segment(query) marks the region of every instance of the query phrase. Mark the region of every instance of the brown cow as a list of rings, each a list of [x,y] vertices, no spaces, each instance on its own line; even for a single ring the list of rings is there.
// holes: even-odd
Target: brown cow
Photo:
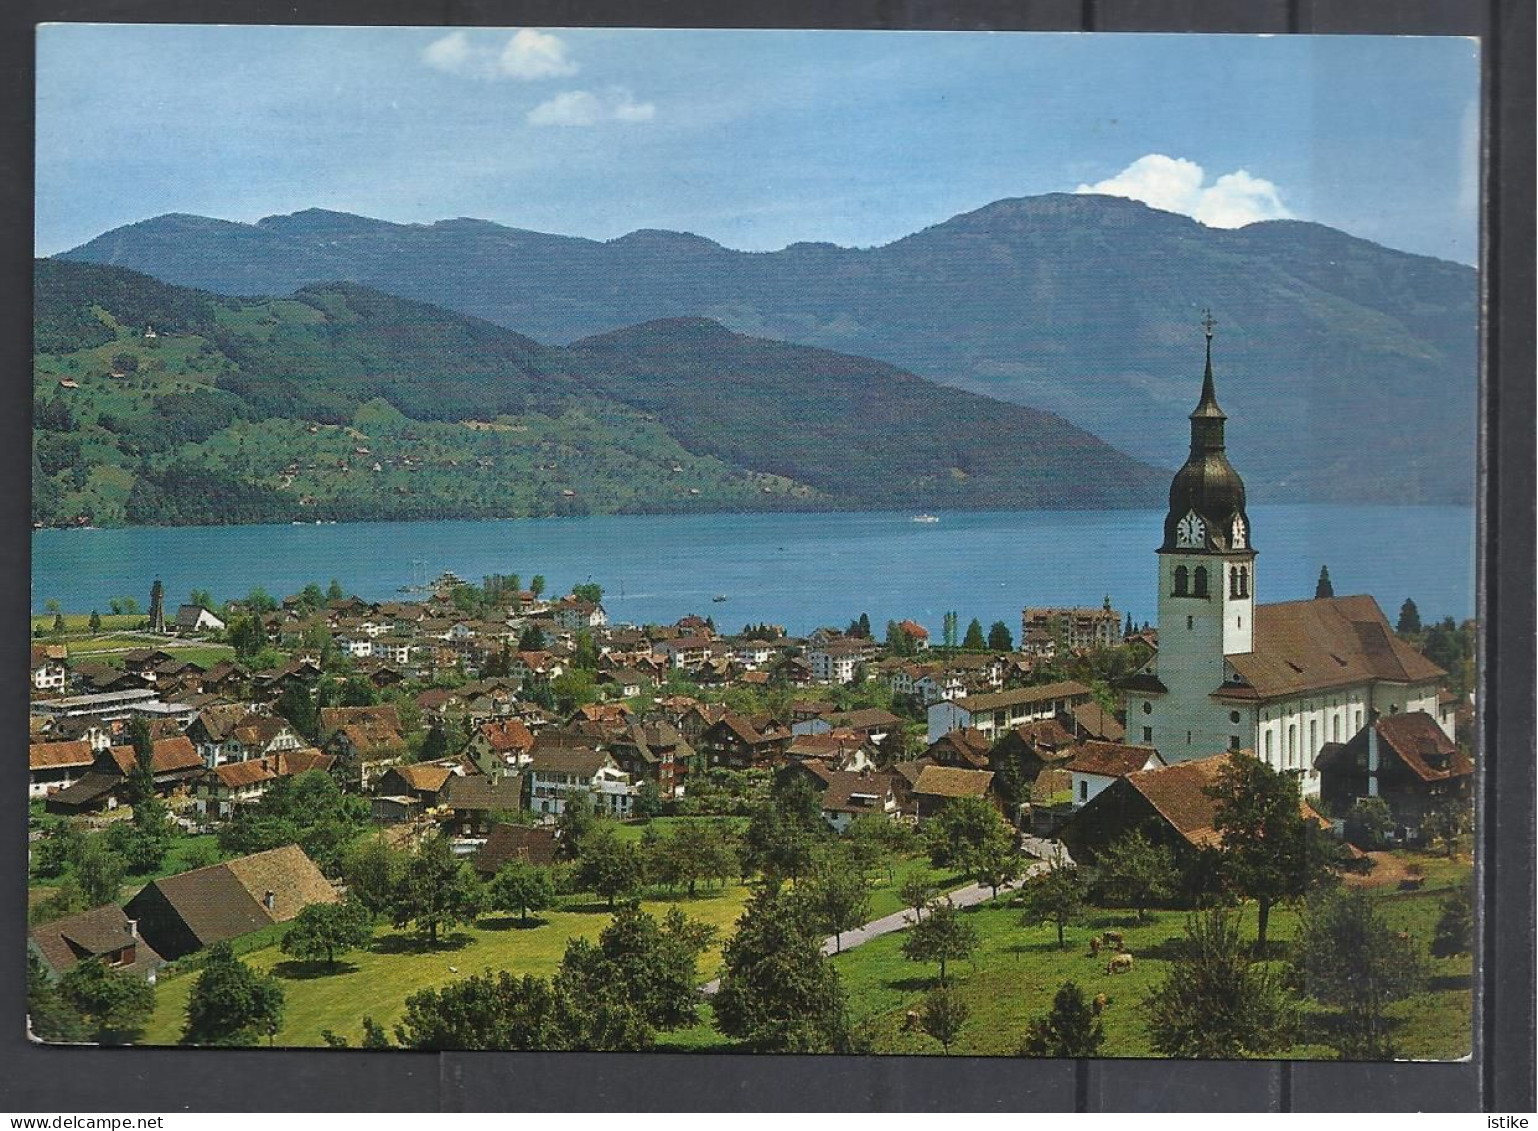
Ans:
[[[1130,953],[1123,952],[1115,954],[1107,965],[1107,974],[1113,974],[1131,971],[1133,966],[1133,957]]]
[[[1107,930],[1103,935],[1104,944],[1110,947],[1114,947],[1120,952],[1124,945],[1123,932]]]
[[[1100,955],[1102,948],[1102,941],[1097,937],[1090,939],[1089,945],[1090,949],[1090,956],[1095,959]]]
[[[1108,996],[1103,992],[1096,995],[1091,1003],[1092,1015],[1096,1016],[1100,1016],[1108,1006],[1109,1002]]]

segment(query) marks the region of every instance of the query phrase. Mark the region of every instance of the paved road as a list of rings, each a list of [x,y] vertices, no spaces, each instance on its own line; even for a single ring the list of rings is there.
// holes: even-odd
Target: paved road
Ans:
[[[868,922],[842,934],[841,940],[831,935],[824,940],[821,949],[824,956],[855,948],[877,937],[901,930],[913,923],[913,909],[909,908]],[[991,888],[977,883],[949,892],[945,898],[956,907],[970,907],[988,900],[993,894]],[[1027,865],[1025,876],[1035,875],[1049,866],[1043,860]],[[700,991],[707,996],[713,995],[719,987],[719,979],[706,983]],[[1017,887],[1019,880],[1000,886],[1001,892]]]

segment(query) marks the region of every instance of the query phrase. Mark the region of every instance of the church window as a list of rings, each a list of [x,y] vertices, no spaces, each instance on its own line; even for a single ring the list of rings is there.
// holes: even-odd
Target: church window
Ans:
[[[1335,742],[1340,741],[1340,718],[1339,714],[1333,714],[1331,724],[1331,740]]]
[[[1142,736],[1144,744],[1152,742],[1152,728],[1148,726],[1144,726],[1142,729]]]
[[[1188,592],[1188,570],[1186,566],[1180,565],[1174,570],[1174,596],[1186,596]]]
[[[1142,704],[1143,713],[1150,714],[1152,710],[1151,702],[1145,700]]]
[[[1265,733],[1264,739],[1265,757],[1268,764],[1272,761],[1274,753],[1273,748],[1273,732],[1268,729]]]
[[[1240,713],[1236,710],[1230,712],[1229,716],[1231,723],[1237,724],[1240,720]]]
[[[1287,737],[1286,768],[1290,769],[1295,767],[1297,755],[1297,724],[1288,724]]]
[[[1188,631],[1193,630],[1194,628],[1194,617],[1188,615],[1187,620],[1187,627]]]
[[[1247,567],[1241,566],[1236,571],[1237,576],[1236,579],[1238,590],[1237,596],[1244,598],[1249,597],[1249,573]]]
[[[1236,752],[1241,749],[1241,740],[1239,735],[1231,735],[1229,742],[1229,749]]]
[[[1192,595],[1196,597],[1208,597],[1208,575],[1205,566],[1197,566],[1194,571],[1192,582]]]

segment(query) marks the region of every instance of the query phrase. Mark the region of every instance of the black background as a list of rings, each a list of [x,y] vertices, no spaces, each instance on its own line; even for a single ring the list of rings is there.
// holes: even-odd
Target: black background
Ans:
[[[629,1110],[1399,1111],[1534,1111],[1534,394],[1533,309],[1534,25],[1532,0],[869,0],[437,0],[316,0],[300,4],[255,0],[35,0],[0,7],[0,312],[0,373],[9,375],[7,411],[0,418],[0,573],[0,644],[13,659],[1,665],[0,734],[8,735],[0,785],[11,864],[0,869],[0,906],[10,910],[13,942],[0,950],[0,1106],[14,1112]],[[1198,1063],[1161,1060],[1068,1062],[978,1058],[362,1052],[60,1049],[29,1045],[24,1038],[25,762],[21,755],[27,707],[22,650],[28,637],[32,186],[33,24],[46,21],[543,26],[831,27],[885,29],[1481,35],[1486,103],[1484,466],[1479,616],[1484,627],[1481,783],[1482,968],[1476,983],[1476,1035],[1473,1061],[1458,1064]]]

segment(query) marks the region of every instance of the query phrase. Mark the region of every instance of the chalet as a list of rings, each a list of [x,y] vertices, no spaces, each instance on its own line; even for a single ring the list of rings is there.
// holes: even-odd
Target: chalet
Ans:
[[[30,683],[35,690],[45,692],[61,692],[65,689],[68,677],[68,669],[66,664],[67,652],[66,646],[61,644],[32,645],[30,653]]]
[[[200,605],[192,604],[181,604],[178,609],[175,620],[175,632],[179,635],[193,635],[203,632],[225,630],[226,624],[224,620]]]
[[[1165,764],[1156,750],[1148,746],[1127,745],[1091,740],[1079,744],[1073,748],[1071,759],[1062,767],[1071,773],[1074,806],[1078,807],[1086,804],[1117,780],[1136,772],[1155,769]]]
[[[632,698],[638,696],[655,683],[655,676],[633,667],[600,670],[596,678],[596,683],[609,689],[613,693],[625,698]]]
[[[224,743],[224,757],[226,761],[241,761],[305,748],[307,744],[299,733],[285,720],[279,716],[249,713],[233,727]]]
[[[790,763],[805,762],[817,762],[835,770],[861,771],[875,764],[876,745],[863,735],[853,731],[836,730],[825,733],[794,735],[786,748],[786,756]]]
[[[312,748],[281,752],[241,761],[223,763],[211,769],[204,769],[193,785],[194,808],[202,819],[229,819],[243,805],[258,801],[275,780],[315,770],[329,771],[335,759]]]
[[[1090,688],[1076,681],[1061,681],[1006,691],[967,696],[953,701],[936,703],[930,706],[928,716],[930,742],[951,731],[973,726],[992,739],[997,739],[1008,729],[1039,719],[1053,718],[1089,701],[1092,695]]]
[[[666,722],[643,724],[633,723],[611,736],[605,744],[606,749],[621,770],[637,783],[648,780],[656,782],[663,798],[677,795],[696,752],[678,729]]]
[[[551,867],[559,860],[559,840],[557,832],[554,828],[499,824],[491,827],[484,843],[472,859],[472,866],[483,879],[488,879],[509,863],[517,861],[538,867]]]
[[[204,770],[204,763],[190,740],[184,734],[153,741],[150,768],[158,792],[168,793],[187,785]],[[137,767],[137,756],[133,746],[121,745],[110,747],[98,757],[96,768],[100,772],[109,774],[116,773],[126,779]]]
[[[992,790],[994,775],[991,771],[973,770],[931,764],[924,767],[914,781],[909,791],[912,799],[913,814],[920,823],[934,816],[951,800],[972,797],[984,798],[997,805],[997,800]]]
[[[1118,721],[1114,713],[1106,710],[1097,702],[1091,700],[1072,708],[1070,713],[1075,737],[1114,743],[1125,741],[1126,733],[1125,727]]]
[[[563,812],[570,797],[577,793],[584,793],[590,798],[595,812],[620,817],[630,816],[636,788],[611,755],[594,749],[578,747],[536,748],[525,772],[529,781],[529,808],[537,814],[557,816]]]
[[[465,837],[485,836],[496,822],[499,814],[520,812],[524,807],[524,781],[520,774],[507,774],[495,779],[482,775],[465,775],[449,774],[439,794],[439,806],[448,811],[447,826],[454,835]]]
[[[165,662],[174,658],[172,654],[161,649],[149,648],[140,648],[127,651],[121,654],[122,665],[125,672],[142,676],[153,682],[155,669]]]
[[[906,635],[916,649],[921,650],[927,650],[930,645],[930,634],[925,627],[910,619],[905,619],[897,623],[898,629]]]
[[[236,727],[242,723],[251,713],[246,706],[238,704],[219,704],[202,709],[186,731],[189,740],[193,742],[205,766],[211,768],[230,760],[228,744]]]
[[[344,784],[366,791],[371,789],[375,781],[391,766],[403,761],[409,752],[406,743],[398,728],[391,726],[387,718],[368,714],[333,731],[321,748],[335,758],[333,769]]]
[[[782,760],[792,737],[790,729],[771,719],[755,721],[728,711],[723,717],[702,732],[695,745],[708,766],[741,769],[774,765]]]
[[[731,659],[745,671],[755,671],[767,665],[773,656],[776,649],[771,643],[760,639],[741,639],[731,644]]]
[[[152,983],[165,960],[139,935],[138,926],[116,903],[105,905],[33,927],[28,930],[28,951],[38,957],[50,979],[61,978],[83,961],[98,960],[114,971],[130,973]]]
[[[1420,826],[1428,810],[1445,799],[1466,803],[1473,785],[1474,765],[1429,713],[1417,711],[1378,717],[1345,743],[1327,743],[1314,763],[1321,779],[1321,800],[1337,812],[1367,797],[1381,797],[1394,817],[1397,839],[1420,839]]]
[[[274,924],[291,921],[307,905],[339,901],[337,892],[298,845],[289,845],[156,880],[146,885],[124,908],[128,916],[138,922],[141,936],[164,957],[172,960],[217,942],[234,939]]]
[[[903,723],[899,717],[883,709],[872,708],[845,712],[830,712],[791,725],[794,734],[816,734],[839,730],[853,731],[878,744],[894,729],[902,727]]]
[[[415,798],[423,807],[430,808],[437,806],[449,779],[455,775],[455,765],[436,762],[404,764],[390,767],[380,778],[376,785],[378,793],[387,796],[407,796]]]
[[[465,752],[483,774],[494,777],[509,770],[515,770],[527,762],[535,737],[526,724],[517,719],[482,722],[477,728]]]
[[[1075,739],[1057,718],[1039,720],[1012,728],[998,738],[988,752],[988,767],[998,775],[994,785],[1009,806],[1017,806],[1036,797],[1035,783],[1044,774],[1057,773],[1074,756]],[[1061,791],[1048,788],[1048,793],[1068,792],[1073,778],[1065,773],[1061,782]]]
[[[118,773],[107,774],[92,770],[85,773],[71,785],[48,794],[45,800],[45,811],[51,815],[69,817],[80,816],[114,809],[126,799],[126,780]]]
[[[974,728],[964,728],[942,735],[929,745],[924,754],[934,764],[965,769],[982,770],[990,769],[990,752],[994,744],[989,736]]]
[[[573,632],[583,629],[602,627],[608,625],[608,616],[602,605],[572,597],[568,597],[557,603],[552,611],[555,621],[563,630]]]
[[[836,832],[843,833],[855,819],[864,816],[874,816],[896,820],[900,813],[900,781],[892,772],[867,769],[857,771],[835,770],[825,772],[824,779],[826,783],[819,802],[822,816]]]
[[[77,782],[91,770],[97,758],[97,752],[89,741],[82,740],[32,743],[29,747],[29,798],[41,798],[70,786]]]

